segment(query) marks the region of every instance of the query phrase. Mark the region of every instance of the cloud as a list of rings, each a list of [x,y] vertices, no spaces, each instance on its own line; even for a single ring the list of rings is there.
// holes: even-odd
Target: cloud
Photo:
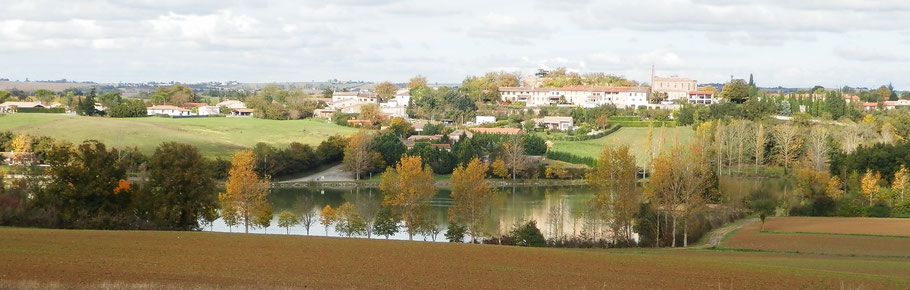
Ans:
[[[860,47],[852,45],[848,46],[840,46],[833,49],[834,54],[839,57],[846,60],[864,62],[905,62],[910,61],[910,57],[900,53],[888,51],[884,51],[879,48]]]

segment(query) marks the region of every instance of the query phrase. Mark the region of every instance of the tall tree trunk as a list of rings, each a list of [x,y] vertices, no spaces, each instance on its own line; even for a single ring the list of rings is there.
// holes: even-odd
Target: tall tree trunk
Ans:
[[[660,242],[661,230],[661,226],[660,228],[661,222],[660,224],[661,217],[659,207],[656,213],[658,215],[656,216],[657,224],[656,229],[657,227],[656,236],[655,247],[660,247]]]
[[[687,223],[688,219],[689,218],[684,219],[684,223],[683,227],[684,231],[683,241],[684,243],[684,247],[687,247],[687,243],[688,239],[687,237],[688,221]]]
[[[671,247],[675,247],[676,245],[676,230],[677,226],[676,217],[675,214],[672,218],[672,243]]]

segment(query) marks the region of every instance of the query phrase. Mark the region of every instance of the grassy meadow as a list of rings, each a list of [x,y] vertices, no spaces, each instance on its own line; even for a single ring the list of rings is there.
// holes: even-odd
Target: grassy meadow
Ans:
[[[23,113],[0,116],[0,130],[5,130],[39,136],[47,136],[77,143],[89,139],[97,139],[112,147],[137,147],[145,153],[152,153],[161,142],[175,141],[197,146],[207,157],[227,157],[237,150],[251,147],[260,141],[280,146],[294,142],[315,145],[335,134],[347,135],[355,131],[355,129],[312,119],[284,121],[249,118],[190,118],[176,119],[156,117],[118,119],[55,114],[27,114]]]
[[[641,166],[646,154],[646,149],[645,142],[649,129],[645,127],[625,127],[612,134],[601,138],[583,141],[555,141],[552,150],[557,151],[565,152],[584,157],[598,158],[604,146],[608,145],[617,146],[626,144]],[[668,149],[676,144],[680,144],[684,145],[689,143],[693,140],[695,131],[690,127],[674,127],[670,128],[654,128],[653,131],[655,141],[662,133],[665,140],[663,148]]]
[[[353,288],[725,288],[906,288],[910,283],[910,263],[905,259],[860,257],[839,257],[778,253],[684,249],[549,249],[500,246],[297,236],[190,232],[65,230],[16,228],[0,228],[0,288],[95,288],[242,287],[259,288],[282,287]]]

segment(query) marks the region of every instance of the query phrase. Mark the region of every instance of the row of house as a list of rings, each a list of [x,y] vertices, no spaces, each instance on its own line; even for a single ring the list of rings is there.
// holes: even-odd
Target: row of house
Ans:
[[[0,113],[13,112],[20,108],[56,108],[64,106],[59,103],[55,102],[53,103],[45,104],[41,102],[14,102],[5,102],[0,105]]]
[[[243,102],[235,100],[227,100],[219,103],[213,106],[205,103],[186,103],[181,107],[170,105],[156,105],[147,108],[147,115],[152,116],[158,115],[179,116],[203,116],[218,115],[222,113],[222,108],[230,110],[230,116],[247,117],[252,116],[253,109],[246,108],[246,106]]]
[[[499,89],[501,99],[505,101],[525,103],[527,107],[535,107],[555,105],[565,105],[580,106],[588,108],[611,104],[620,107],[634,108],[651,105],[649,101],[651,89],[644,87],[583,86],[582,86],[565,86],[561,88],[504,87]],[[682,98],[693,104],[712,104],[717,102],[713,92],[693,90],[681,93],[677,92],[668,93],[668,101],[673,101]]]

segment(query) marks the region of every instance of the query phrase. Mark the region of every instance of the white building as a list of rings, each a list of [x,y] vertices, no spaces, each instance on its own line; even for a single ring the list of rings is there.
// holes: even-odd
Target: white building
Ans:
[[[500,88],[500,95],[502,100],[514,102],[523,102],[529,107],[534,107],[554,105],[572,105],[586,107],[594,107],[602,105],[612,104],[618,107],[636,107],[648,105],[648,90],[640,87],[582,86],[566,86],[561,88],[540,88],[518,87],[504,87]]]
[[[215,115],[219,115],[220,113],[220,107],[216,106],[200,106],[199,108],[198,106],[197,114],[202,116]]]
[[[147,107],[147,115],[151,116],[158,115],[181,116],[187,116],[191,115],[191,111],[186,109],[174,106],[168,105],[155,105],[157,106]]]
[[[227,100],[216,104],[216,107],[224,107],[230,109],[241,109],[246,108],[245,104],[243,102],[236,100]]]
[[[717,103],[717,99],[715,97],[714,92],[710,91],[690,91],[688,95],[687,99],[689,103],[694,104],[703,104],[708,105]]]
[[[377,95],[370,93],[348,92],[334,92],[332,98],[332,102],[337,102],[347,100],[355,100],[362,103],[377,103]]]
[[[572,117],[547,116],[536,121],[537,125],[544,128],[548,129],[565,130],[569,130],[574,128],[574,122]]]
[[[496,117],[494,116],[476,116],[475,120],[475,124],[478,125],[496,122]]]

